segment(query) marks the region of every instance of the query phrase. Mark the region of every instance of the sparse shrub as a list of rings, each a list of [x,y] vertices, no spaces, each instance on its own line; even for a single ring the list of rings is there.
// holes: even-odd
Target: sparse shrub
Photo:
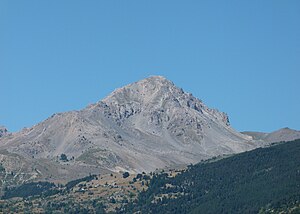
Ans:
[[[5,172],[5,169],[2,165],[1,163],[0,165],[0,172]]]
[[[60,155],[60,160],[63,161],[68,161],[67,155],[63,153]]]
[[[110,204],[111,203],[115,204],[116,202],[115,198],[113,196],[110,200]]]
[[[129,172],[124,172],[123,174],[123,178],[126,178],[130,176]]]

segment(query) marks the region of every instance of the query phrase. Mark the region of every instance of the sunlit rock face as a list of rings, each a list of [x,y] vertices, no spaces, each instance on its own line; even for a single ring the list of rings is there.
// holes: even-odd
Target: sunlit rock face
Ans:
[[[237,153],[253,149],[264,144],[252,140],[251,136],[241,134],[230,127],[228,116],[218,110],[209,108],[199,99],[177,87],[170,81],[160,76],[153,76],[117,89],[104,99],[81,110],[55,114],[44,121],[32,127],[13,134],[0,140],[0,150],[4,150],[11,154],[17,154],[25,158],[27,162],[42,160],[38,163],[45,168],[44,163],[53,171],[51,176],[60,178],[78,170],[83,173],[105,170],[112,171],[120,171],[124,170],[137,172],[150,171],[168,166],[195,163],[219,155]],[[68,165],[59,161],[60,154],[66,154],[69,160]],[[54,162],[56,167],[51,168]],[[64,169],[59,169],[62,164]],[[42,175],[44,170],[40,170]]]

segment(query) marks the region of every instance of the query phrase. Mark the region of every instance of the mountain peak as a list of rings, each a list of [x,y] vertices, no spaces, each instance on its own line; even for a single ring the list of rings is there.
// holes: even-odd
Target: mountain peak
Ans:
[[[277,133],[282,133],[280,134],[285,133],[294,133],[298,131],[296,130],[290,129],[289,127],[286,127],[282,128],[271,133],[274,133],[272,134]]]
[[[162,76],[150,76],[137,82],[135,83],[146,84],[144,83],[159,85],[163,85],[174,86],[174,83],[166,78]],[[135,84],[134,82],[133,84]]]
[[[1,149],[24,156],[28,162],[22,169],[32,170],[32,163],[46,157],[45,165],[51,165],[59,170],[51,172],[51,176],[55,174],[58,178],[65,177],[60,171],[67,171],[71,176],[75,168],[77,177],[80,173],[95,172],[99,173],[99,167],[106,170],[117,171],[123,170],[139,172],[150,171],[167,166],[194,163],[214,156],[244,151],[258,147],[253,142],[249,142],[249,137],[238,133],[230,127],[227,115],[217,110],[208,108],[203,102],[175,85],[167,79],[161,76],[152,76],[117,89],[101,101],[79,111],[73,111],[55,115],[29,129],[13,134],[9,137],[1,137],[0,142],[0,152]],[[74,157],[70,165],[60,164],[57,159],[62,153],[70,157]],[[38,168],[46,178],[49,172],[44,167]]]
[[[191,94],[183,91],[183,89],[177,87],[174,83],[162,76],[151,76],[147,78],[133,83],[117,89],[101,101],[99,101],[106,104],[111,110],[110,114],[115,115],[115,118],[126,118],[142,113],[143,117],[146,115],[151,115],[149,120],[153,120],[153,115],[160,115],[158,120],[161,120],[161,117],[172,118],[177,118],[182,117],[182,120],[187,120],[188,117],[192,120],[198,117],[200,118],[208,116],[213,118],[212,120],[219,121],[229,127],[229,120],[226,114],[214,109],[210,109],[200,100],[195,97]]]
[[[151,76],[141,80],[125,86],[117,89],[112,92],[112,93],[102,100],[103,102],[108,103],[115,103],[113,104],[131,102],[146,103],[159,97],[161,98],[166,97],[171,95],[176,96],[179,94],[183,94],[183,91],[174,85],[174,83],[162,76]]]
[[[152,75],[147,78],[144,79],[153,79],[163,81],[167,80],[164,76],[158,75]]]

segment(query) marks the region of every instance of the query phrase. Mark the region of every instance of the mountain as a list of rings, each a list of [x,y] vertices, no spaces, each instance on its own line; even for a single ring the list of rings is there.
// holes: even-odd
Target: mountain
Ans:
[[[135,172],[150,171],[168,166],[196,163],[214,156],[243,152],[264,145],[264,142],[252,140],[252,137],[239,133],[230,127],[228,116],[224,113],[209,108],[199,99],[177,87],[170,81],[160,76],[153,76],[118,89],[102,100],[81,110],[55,114],[33,127],[0,138],[0,160],[7,171],[16,173],[15,178],[30,179],[43,178],[53,180],[69,180],[87,175],[89,173],[103,173],[111,171],[126,171]]]
[[[273,143],[277,142],[290,141],[298,139],[300,139],[300,131],[294,130],[286,127],[270,133],[256,132],[241,132],[244,134],[250,136],[255,140],[259,140],[263,141],[267,143]]]

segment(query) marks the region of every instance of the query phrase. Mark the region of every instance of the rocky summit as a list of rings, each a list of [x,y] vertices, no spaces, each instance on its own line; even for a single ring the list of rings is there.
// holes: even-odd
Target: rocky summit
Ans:
[[[104,99],[81,110],[55,114],[44,121],[32,127],[0,138],[0,159],[5,169],[15,172],[16,178],[22,174],[22,179],[70,180],[74,178],[84,176],[90,173],[101,173],[115,171],[126,171],[133,172],[152,171],[158,168],[195,163],[216,156],[237,153],[253,149],[263,145],[263,141],[256,141],[250,136],[237,132],[230,126],[228,116],[220,111],[208,108],[203,102],[192,95],[175,86],[172,82],[161,76],[153,76],[115,90]]]

